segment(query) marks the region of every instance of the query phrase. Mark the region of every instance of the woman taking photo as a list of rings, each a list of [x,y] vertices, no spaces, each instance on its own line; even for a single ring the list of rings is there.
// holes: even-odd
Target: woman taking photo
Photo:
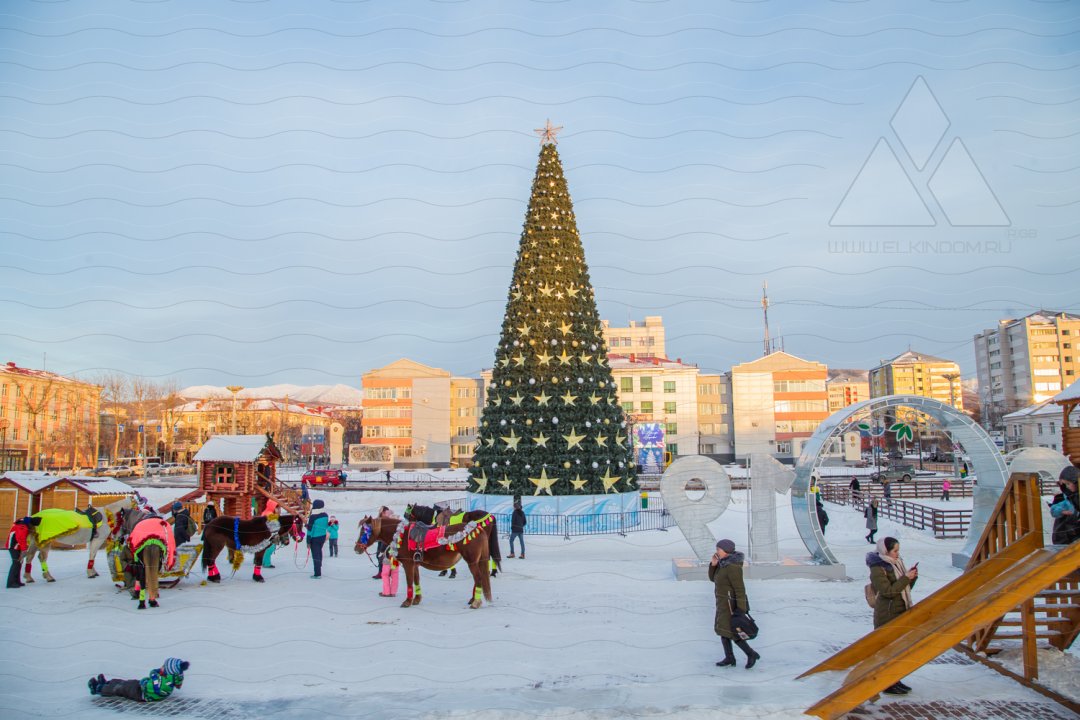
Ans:
[[[867,553],[866,563],[870,570],[870,581],[877,598],[874,610],[874,628],[876,629],[895,619],[912,607],[913,603],[910,591],[918,577],[917,563],[909,571],[900,557],[900,542],[891,536],[877,541],[876,552]],[[909,693],[912,688],[899,681],[884,690],[886,694],[900,695]]]

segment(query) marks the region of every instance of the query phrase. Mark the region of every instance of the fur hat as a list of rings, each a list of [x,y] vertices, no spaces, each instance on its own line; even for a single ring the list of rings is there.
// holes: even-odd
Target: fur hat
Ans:
[[[321,499],[316,499],[312,504],[312,508],[317,510],[325,507],[325,502]]]
[[[717,549],[720,549],[724,551],[729,554],[734,553],[736,549],[735,543],[729,539],[723,539],[718,541],[716,545]]]
[[[1075,465],[1069,465],[1062,470],[1059,476],[1059,480],[1066,481],[1077,484],[1080,477],[1080,472]]]
[[[167,674],[176,675],[180,675],[190,667],[190,663],[174,657],[171,657],[166,659],[162,666]]]

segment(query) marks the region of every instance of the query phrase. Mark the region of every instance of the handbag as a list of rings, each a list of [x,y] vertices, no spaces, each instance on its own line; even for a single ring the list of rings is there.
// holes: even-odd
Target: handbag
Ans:
[[[1075,508],[1072,503],[1067,497],[1061,501],[1053,504],[1050,508],[1051,517],[1058,518],[1063,517],[1065,512],[1070,511],[1075,512]]]
[[[872,608],[876,608],[878,595],[874,588],[872,583],[869,583],[864,586],[864,594],[867,604]]]
[[[732,615],[731,620],[731,632],[738,638],[742,640],[751,640],[757,637],[759,630],[755,620],[748,613],[744,613],[736,610]]]

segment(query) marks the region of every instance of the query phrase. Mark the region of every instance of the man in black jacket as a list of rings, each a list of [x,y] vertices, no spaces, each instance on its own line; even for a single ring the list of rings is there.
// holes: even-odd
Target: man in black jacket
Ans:
[[[178,501],[173,503],[171,508],[174,526],[173,532],[176,545],[178,545],[189,542],[196,528],[188,510]]]
[[[520,542],[521,553],[516,557],[525,558],[523,534],[527,523],[527,519],[520,500],[514,500],[514,509],[511,517],[510,540],[510,551],[509,558],[515,558],[514,547],[514,542],[515,538]]]

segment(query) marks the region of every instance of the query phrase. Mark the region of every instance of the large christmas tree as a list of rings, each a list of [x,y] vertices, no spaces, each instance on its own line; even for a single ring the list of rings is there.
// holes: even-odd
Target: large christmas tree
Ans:
[[[617,397],[583,249],[555,140],[557,130],[548,123],[541,133],[541,149],[516,260],[486,405],[482,414],[469,491],[503,495],[583,495],[637,490],[631,446],[624,414]]]

